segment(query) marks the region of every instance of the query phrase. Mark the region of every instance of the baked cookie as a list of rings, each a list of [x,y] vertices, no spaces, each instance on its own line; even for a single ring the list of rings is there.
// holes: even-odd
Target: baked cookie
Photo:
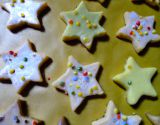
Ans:
[[[132,44],[136,52],[138,53],[140,52],[144,49],[148,42],[152,42],[152,43],[160,41],[160,37],[157,33],[156,35],[156,30],[153,28],[155,16],[150,16],[146,17],[140,16],[136,13],[133,11],[131,12],[125,12],[124,14],[124,18],[126,26],[120,29],[119,30],[116,34],[116,36],[120,38],[124,38],[129,40],[132,41]]]
[[[37,125],[43,122],[41,121],[36,119],[32,119],[34,118],[24,116],[22,110],[21,106],[21,102],[20,100],[16,100],[18,101],[14,101],[16,102],[9,108],[7,110],[4,114],[0,115],[0,125]]]
[[[153,67],[154,68],[143,68],[139,67],[139,66],[133,58],[134,57],[129,57],[127,60],[125,66],[124,64],[125,71],[120,74],[117,75],[113,77],[113,81],[121,86],[126,89],[127,102],[131,105],[133,105],[137,103],[139,99],[142,95],[148,95],[146,96],[156,97],[157,95],[157,94],[151,83],[151,79],[152,77],[155,73],[157,69]]]
[[[151,5],[155,6],[159,6],[160,1],[158,0],[144,0]],[[130,0],[133,1],[145,1],[143,0]]]
[[[141,117],[138,115],[133,115],[127,116],[121,113],[117,108],[112,100],[110,101],[109,102],[107,106],[106,111],[106,112],[103,118],[98,119],[97,121],[93,121],[92,124],[93,125],[139,125],[141,121]]]
[[[160,125],[160,116],[156,116],[152,115],[149,113],[145,113],[145,114],[149,120],[154,124],[152,125]]]
[[[30,81],[41,82],[43,81],[41,74],[39,70],[40,67],[43,63],[45,61],[49,58],[48,57],[43,55],[39,55],[38,53],[32,51],[31,43],[28,39],[27,41],[23,47],[18,51],[17,52],[9,51],[9,52],[5,54],[3,52],[2,57],[4,61],[5,61],[6,65],[0,72],[0,79],[11,79],[13,85],[15,86],[17,93],[20,93]]]
[[[69,56],[68,61],[68,68],[65,74],[62,76],[57,80],[52,83],[52,84],[54,87],[65,91],[65,93],[68,93],[70,98],[71,108],[72,106],[72,111],[75,111],[77,108],[82,102],[86,96],[96,95],[100,95],[104,94],[104,93],[97,81],[96,78],[95,78],[98,72],[100,66],[99,62],[93,63],[89,65],[82,65],[75,60],[72,56]]]
[[[41,2],[29,0],[11,0],[13,1],[8,3],[2,4],[1,3],[1,7],[10,13],[10,15],[9,19],[7,23],[7,27],[9,30],[13,30],[17,29],[22,26],[24,25],[28,25],[36,28],[41,28],[41,24],[39,23],[38,16],[40,12],[44,10],[47,6],[47,2]]]
[[[103,12],[89,12],[86,7],[83,1],[79,4],[79,5],[75,10],[66,12],[62,12],[60,13],[60,17],[64,20],[67,25],[67,27],[64,32],[62,36],[62,40],[64,41],[68,41],[76,39],[80,40],[85,47],[89,50],[90,50],[93,40],[94,37],[98,37],[106,35],[106,30],[102,27],[100,26],[99,22],[102,17]]]

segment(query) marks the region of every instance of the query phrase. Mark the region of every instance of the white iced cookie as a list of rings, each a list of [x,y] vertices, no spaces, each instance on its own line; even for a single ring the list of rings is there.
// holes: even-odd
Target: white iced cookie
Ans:
[[[141,117],[138,115],[133,115],[127,116],[121,113],[117,108],[112,100],[110,101],[109,102],[107,106],[106,111],[106,112],[103,118],[98,119],[97,121],[93,121],[92,124],[93,125],[139,125],[141,121]]]
[[[103,12],[89,12],[86,7],[83,1],[79,4],[79,5],[75,10],[66,12],[62,12],[60,13],[60,17],[64,20],[67,25],[67,27],[64,32],[62,36],[62,40],[64,41],[68,41],[76,39],[80,40],[85,47],[90,50],[93,40],[94,37],[98,37],[106,35],[106,32],[104,28],[100,26],[99,22],[102,17]]]
[[[148,42],[152,42],[152,43],[160,41],[160,36],[157,34],[155,29],[153,28],[154,22],[155,17],[154,16],[150,16],[146,17],[140,16],[136,13],[133,11],[131,12],[125,12],[124,14],[124,18],[126,26],[120,29],[119,30],[116,34],[119,38],[124,38],[129,40],[132,41],[133,46],[136,52],[138,53],[142,51],[144,49]]]
[[[155,73],[157,69],[153,67],[151,68],[143,68],[139,67],[139,66],[133,58],[134,57],[129,57],[127,60],[125,65],[124,66],[125,71],[113,77],[113,81],[121,86],[126,89],[127,101],[130,105],[133,105],[137,103],[139,99],[142,95],[148,95],[146,96],[156,97],[157,95],[157,94],[151,83],[151,79]]]
[[[151,5],[155,6],[159,6],[160,2],[159,0],[144,0]],[[143,0],[130,0],[133,1],[145,1]]]
[[[27,117],[23,115],[21,106],[21,102],[20,100],[16,100],[18,101],[14,101],[16,102],[9,108],[7,110],[4,114],[0,115],[0,125],[37,125],[41,123],[42,121],[35,119]]]
[[[13,1],[8,3],[2,4],[1,3],[2,8],[9,12],[10,12],[10,16],[8,21],[7,24],[7,28],[11,30],[17,29],[18,28],[24,25],[28,25],[36,28],[41,28],[41,26],[39,22],[38,17],[39,13],[47,7],[47,3],[46,2],[42,2],[41,0],[41,2],[29,0],[11,0]]]
[[[48,59],[48,57],[43,56],[45,55],[40,55],[35,52],[33,52],[31,48],[31,44],[29,40],[27,40],[26,44],[17,52],[9,51],[8,53],[4,54],[2,54],[2,57],[6,64],[6,65],[0,72],[0,79],[11,79],[12,83],[15,87],[17,91],[17,93],[20,93],[30,81],[40,82],[44,81],[43,80],[41,76],[41,74],[39,70],[39,69],[42,63]]]
[[[96,77],[98,71],[100,66],[99,62],[93,63],[89,65],[82,65],[75,60],[72,56],[69,56],[68,61],[68,68],[65,74],[62,76],[57,80],[52,83],[52,85],[56,88],[58,88],[65,91],[65,92],[69,94],[71,106],[72,107],[72,111],[75,111],[82,102],[86,96],[97,95],[101,95],[104,93],[97,81],[95,77]]]
[[[59,125],[67,125],[67,123],[65,117],[64,116],[60,118],[59,117],[58,124]]]
[[[160,116],[155,116],[148,113],[145,113],[145,114],[150,121],[151,121],[153,125],[160,125]]]

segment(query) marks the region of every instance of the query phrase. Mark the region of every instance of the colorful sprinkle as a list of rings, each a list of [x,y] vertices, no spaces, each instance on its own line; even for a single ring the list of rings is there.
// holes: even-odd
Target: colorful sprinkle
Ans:
[[[24,3],[26,1],[24,0],[20,0],[21,3]]]
[[[131,65],[128,65],[128,69],[131,69],[132,68]]]
[[[68,67],[71,67],[72,65],[72,63],[68,63]]]
[[[12,3],[11,6],[14,7],[14,3]]]
[[[92,23],[88,20],[85,22],[88,24]]]
[[[117,117],[119,120],[121,118],[120,114],[118,114]]]
[[[118,109],[114,109],[114,113],[117,114],[119,113]]]
[[[92,73],[90,72],[87,73],[89,74],[87,75],[92,76]]]
[[[18,123],[19,119],[18,121],[18,116],[13,116],[14,121],[17,123]]]
[[[81,87],[78,85],[76,85],[76,88],[79,89]]]
[[[140,21],[137,21],[136,24],[137,25],[139,26],[140,25]]]
[[[150,26],[148,26],[147,29],[150,30]]]
[[[143,36],[143,32],[140,31],[139,34],[141,36]]]
[[[10,73],[12,74],[16,71],[14,69],[10,69]]]
[[[74,75],[73,78],[74,81],[77,81],[78,80],[78,76],[76,75]]]
[[[139,19],[142,19],[144,17],[140,16]]]
[[[75,70],[75,66],[72,66],[72,70]]]
[[[80,26],[80,23],[78,22],[75,23],[77,24],[75,25]]]
[[[84,73],[83,71],[83,76],[87,76],[88,72],[86,70]]]
[[[127,116],[125,115],[123,115],[122,118],[123,121],[127,121]]]
[[[83,15],[82,18],[85,19],[87,18]]]
[[[74,90],[71,90],[71,93],[72,95],[76,93],[75,92]]]
[[[17,56],[17,53],[12,54],[15,56]]]
[[[91,25],[95,28],[97,28],[97,24],[95,24]]]
[[[25,120],[25,123],[28,124],[28,122],[29,121]]]
[[[13,3],[17,2],[17,0],[12,0]]]
[[[76,11],[74,11],[74,14],[77,15],[79,13]]]
[[[50,80],[50,78],[47,79]]]
[[[37,123],[34,119],[33,121],[33,125],[37,125]]]
[[[156,30],[152,30],[152,33],[155,34],[156,34]]]
[[[69,20],[68,22],[69,24],[73,24],[73,20]]]
[[[86,75],[85,80],[85,81],[89,81],[89,79]]]
[[[23,65],[19,65],[19,66],[22,70],[24,67]]]
[[[134,37],[136,35],[134,31],[133,34]]]
[[[87,25],[88,28],[92,28],[92,25],[90,24]]]
[[[133,24],[132,29],[135,29],[135,25],[134,26]]]
[[[92,94],[93,93],[93,89],[91,88],[89,88],[89,94]]]
[[[64,86],[64,82],[62,80],[60,83],[60,86]]]
[[[74,85],[71,83],[70,82],[69,87],[72,87]]]
[[[24,81],[25,79],[25,77],[21,77],[21,80]]]
[[[12,56],[14,53],[13,51],[9,51],[9,52]]]
[[[98,87],[96,86],[93,87],[94,90],[98,90]]]
[[[26,15],[22,13],[21,16],[22,17],[24,18],[25,16]]]
[[[147,35],[148,35],[148,31],[145,31],[144,34]]]
[[[80,96],[83,96],[83,94],[84,93],[80,92],[79,91],[78,96],[82,97]]]
[[[128,81],[128,85],[131,85],[132,82],[130,81]]]
[[[9,61],[12,61],[12,59],[9,59]]]
[[[27,59],[28,58],[24,57],[24,61],[27,61]]]
[[[130,35],[134,34],[133,33],[133,31],[130,31]]]
[[[77,71],[74,71],[73,74],[76,75],[77,75]]]
[[[143,25],[140,25],[138,28],[140,31],[143,27]]]
[[[80,71],[82,70],[82,67],[79,67],[77,68],[79,72]]]

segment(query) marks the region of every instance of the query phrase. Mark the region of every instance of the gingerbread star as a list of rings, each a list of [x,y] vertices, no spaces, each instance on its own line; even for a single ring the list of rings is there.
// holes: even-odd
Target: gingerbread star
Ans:
[[[139,125],[141,121],[141,117],[137,115],[133,115],[127,116],[121,113],[117,108],[112,100],[110,101],[109,102],[107,106],[106,111],[106,112],[103,118],[98,119],[97,121],[93,121],[92,124],[93,125]]]
[[[152,115],[149,113],[145,113],[145,114],[149,120],[154,124],[152,125],[160,125],[160,116],[156,116]]]
[[[89,12],[86,7],[83,1],[79,4],[79,5],[75,10],[66,12],[62,12],[60,13],[60,17],[64,20],[67,25],[67,27],[64,32],[62,36],[62,40],[64,41],[68,41],[76,39],[79,39],[86,48],[90,50],[93,40],[94,37],[103,36],[107,33],[106,32],[104,28],[100,26],[99,22],[102,17],[103,12]]]
[[[20,100],[16,100],[18,101],[14,101],[16,102],[9,108],[7,110],[4,114],[0,115],[0,125],[37,125],[41,123],[42,123],[42,121],[35,119],[27,117],[24,117],[23,112],[22,114],[21,102]]]
[[[139,99],[142,95],[146,95],[148,96],[155,97],[157,96],[156,92],[153,87],[151,83],[151,79],[152,77],[155,73],[157,69],[153,67],[154,68],[143,68],[139,67],[139,66],[133,58],[134,57],[129,57],[127,60],[125,67],[124,65],[125,70],[124,72],[113,77],[113,81],[115,82],[126,89],[127,100],[130,105],[133,105],[137,103]]]
[[[0,72],[0,79],[11,79],[12,83],[15,87],[17,91],[17,93],[20,93],[30,81],[40,82],[44,81],[43,80],[41,76],[41,74],[39,70],[39,69],[42,63],[48,59],[48,57],[43,56],[45,55],[40,55],[35,52],[33,52],[31,48],[31,44],[29,40],[28,40],[24,46],[17,52],[9,51],[8,53],[4,54],[2,54],[2,57],[6,64],[6,65]]]
[[[96,77],[98,71],[100,66],[99,62],[93,63],[89,65],[82,65],[75,60],[72,56],[69,56],[68,61],[68,68],[65,74],[62,76],[57,80],[52,83],[52,85],[56,88],[63,90],[67,93],[69,94],[71,106],[73,111],[75,111],[77,108],[79,106],[86,96],[96,95],[100,95],[104,93],[97,81],[95,77]]]
[[[159,6],[160,1],[158,0],[144,0],[151,5],[155,6]],[[133,1],[145,1],[143,0],[130,0]]]
[[[9,12],[10,12],[10,16],[8,21],[7,23],[7,27],[9,30],[13,30],[18,28],[26,24],[33,27],[37,28],[41,28],[41,26],[38,19],[38,14],[47,7],[47,3],[45,2],[41,2],[29,0],[12,0],[12,2],[6,3],[1,5],[3,9],[4,9]]]
[[[126,26],[120,29],[119,30],[116,34],[119,38],[124,38],[129,40],[132,41],[133,46],[136,52],[138,53],[142,51],[144,49],[148,42],[152,42],[152,43],[160,41],[160,37],[157,33],[156,35],[156,30],[153,28],[155,16],[151,16],[145,17],[140,16],[136,13],[133,11],[131,12],[125,12],[124,17],[125,22]]]

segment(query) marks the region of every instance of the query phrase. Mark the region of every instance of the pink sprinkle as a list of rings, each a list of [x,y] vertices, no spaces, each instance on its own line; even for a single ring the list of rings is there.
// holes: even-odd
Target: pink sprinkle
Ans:
[[[50,78],[47,79],[50,80]]]

